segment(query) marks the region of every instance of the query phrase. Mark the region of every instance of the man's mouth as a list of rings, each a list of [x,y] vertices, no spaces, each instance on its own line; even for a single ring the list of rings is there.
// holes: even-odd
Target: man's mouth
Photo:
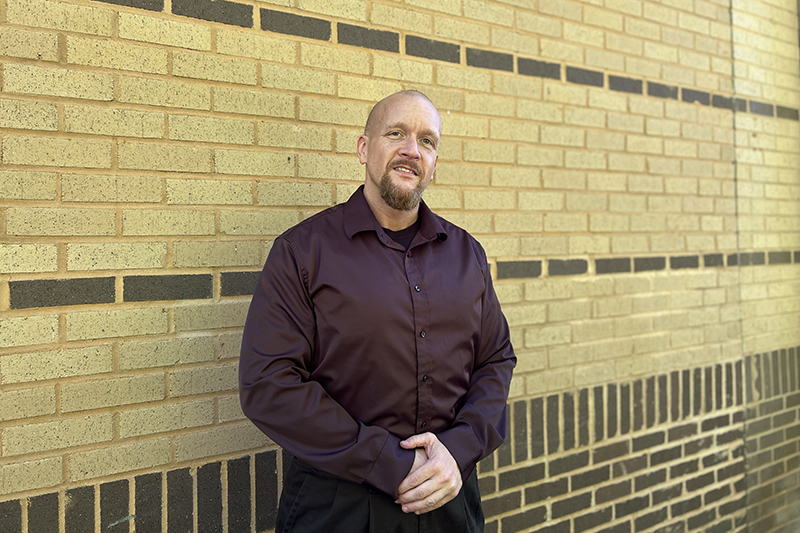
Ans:
[[[399,173],[407,175],[416,177],[421,174],[421,169],[416,165],[412,163],[408,162],[398,162],[391,165],[391,168]]]

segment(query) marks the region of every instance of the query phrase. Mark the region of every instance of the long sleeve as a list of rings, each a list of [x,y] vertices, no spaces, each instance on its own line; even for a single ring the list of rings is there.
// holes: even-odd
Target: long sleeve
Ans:
[[[240,398],[243,411],[261,430],[286,450],[315,467],[341,478],[358,483],[365,482],[391,495],[408,472],[413,461],[413,451],[404,450],[399,447],[400,438],[376,425],[369,426],[357,421],[315,380],[309,379],[314,369],[317,325],[314,306],[307,287],[307,274],[290,243],[283,237],[275,241],[255,291],[245,326],[240,361]]]
[[[471,473],[478,461],[487,456],[503,443],[506,437],[506,411],[507,399],[512,373],[516,360],[510,340],[508,326],[493,287],[488,267],[485,272],[485,291],[482,298],[481,326],[475,363],[467,393],[451,427],[437,435],[440,441],[444,443],[460,467],[464,479]]]

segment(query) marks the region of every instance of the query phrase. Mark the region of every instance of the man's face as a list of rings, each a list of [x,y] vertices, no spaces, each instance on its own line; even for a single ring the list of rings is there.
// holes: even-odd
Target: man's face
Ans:
[[[377,192],[388,207],[401,211],[410,211],[418,206],[422,193],[431,181],[437,163],[441,123],[438,113],[433,105],[422,97],[400,94],[391,97],[381,103],[365,134],[358,138],[358,153],[360,162],[366,165],[367,178],[365,185],[367,194]]]

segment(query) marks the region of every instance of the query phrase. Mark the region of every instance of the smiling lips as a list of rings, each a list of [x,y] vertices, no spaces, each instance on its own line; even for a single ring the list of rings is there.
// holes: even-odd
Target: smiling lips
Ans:
[[[416,163],[410,160],[399,160],[389,164],[389,168],[403,174],[418,176],[422,175],[422,171]]]

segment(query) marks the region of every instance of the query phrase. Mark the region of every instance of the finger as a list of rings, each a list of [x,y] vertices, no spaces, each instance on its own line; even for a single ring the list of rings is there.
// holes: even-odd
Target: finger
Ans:
[[[402,510],[407,513],[423,514],[441,507],[454,498],[456,494],[442,488],[425,497],[403,505]]]
[[[436,470],[430,466],[430,461],[426,461],[424,464],[412,472],[407,476],[403,480],[398,487],[398,495],[400,496],[416,488],[432,478],[435,474]]]
[[[432,441],[433,434],[428,432],[422,434],[414,435],[405,440],[400,442],[401,447],[408,449],[428,446]]]

